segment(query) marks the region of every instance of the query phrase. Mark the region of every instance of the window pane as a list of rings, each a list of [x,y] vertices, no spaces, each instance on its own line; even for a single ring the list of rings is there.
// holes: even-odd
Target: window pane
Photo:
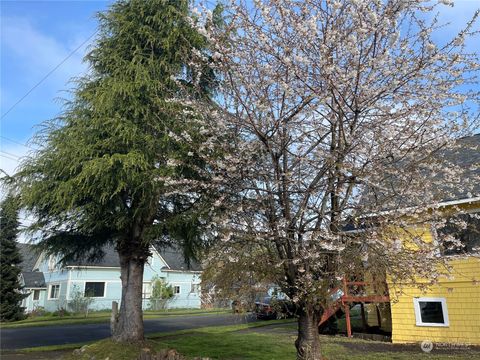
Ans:
[[[103,297],[104,295],[105,282],[86,282],[85,285],[85,291],[84,296],[87,297]]]
[[[54,299],[58,298],[59,288],[60,285],[52,285],[50,289],[50,298],[53,299]]]
[[[442,304],[441,302],[435,302],[419,302],[421,317],[423,323],[434,323],[443,324],[445,323],[443,315]]]
[[[174,286],[174,294],[180,294],[180,286]]]
[[[33,300],[39,300],[40,294],[40,290],[34,290],[33,296]]]

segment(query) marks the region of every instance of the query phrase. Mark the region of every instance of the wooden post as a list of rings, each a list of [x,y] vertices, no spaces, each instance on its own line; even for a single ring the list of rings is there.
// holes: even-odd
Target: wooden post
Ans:
[[[341,302],[344,304],[344,308],[346,321],[347,333],[347,337],[351,337],[352,335],[351,323],[350,318],[350,306],[348,302]],[[346,279],[344,276],[343,281],[344,295],[342,296],[348,297],[348,288]]]
[[[118,319],[118,302],[114,301],[112,301],[112,310],[110,324],[111,334],[113,335],[115,332],[116,327]]]
[[[350,307],[348,303],[345,303],[344,305],[346,321],[347,333],[347,337],[351,337],[352,335],[351,323],[350,318]]]

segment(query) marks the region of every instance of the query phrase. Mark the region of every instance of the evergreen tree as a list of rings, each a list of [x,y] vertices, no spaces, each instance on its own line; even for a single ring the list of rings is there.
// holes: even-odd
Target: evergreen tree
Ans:
[[[0,267],[1,271],[0,276],[0,321],[13,321],[22,319],[24,316],[24,308],[20,307],[21,300],[28,296],[20,292],[22,288],[19,282],[19,275],[21,271],[19,264],[23,261],[18,250],[16,241],[18,233],[19,222],[18,221],[18,202],[12,197],[8,196],[1,204],[0,215]]]
[[[204,56],[207,41],[191,25],[188,0],[122,0],[112,5],[108,11],[99,15],[99,34],[96,44],[85,59],[90,65],[90,73],[79,80],[73,97],[60,117],[46,124],[45,130],[37,135],[42,149],[24,163],[16,178],[24,208],[32,212],[37,220],[31,230],[41,231],[39,247],[48,253],[61,254],[62,261],[85,257],[92,259],[102,256],[102,247],[110,243],[115,246],[120,258],[122,288],[121,305],[117,323],[111,328],[115,341],[143,341],[142,288],[144,265],[150,255],[150,245],[159,240],[167,242],[175,235],[182,236],[180,246],[191,251],[203,239],[197,225],[205,223],[203,217],[208,212],[213,192],[205,186],[211,176],[207,160],[214,152],[212,140],[216,133],[192,107],[192,102],[207,101],[212,87],[212,73],[208,71],[208,56]],[[204,67],[194,57],[205,58]]]

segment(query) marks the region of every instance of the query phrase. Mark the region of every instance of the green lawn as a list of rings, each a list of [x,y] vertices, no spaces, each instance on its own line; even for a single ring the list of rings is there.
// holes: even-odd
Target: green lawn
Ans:
[[[189,357],[201,356],[213,359],[234,360],[290,360],[295,359],[295,350],[294,346],[295,336],[279,332],[258,332],[253,329],[248,332],[239,332],[232,329],[225,331],[219,328],[215,329],[206,328],[176,337],[161,337],[150,340],[155,349],[172,348]],[[325,358],[331,360],[418,360],[422,359],[435,360],[444,360],[448,359],[469,360],[480,357],[480,351],[469,351],[465,350],[450,354],[435,354],[435,349],[431,354],[426,354],[421,351],[419,346],[401,346],[386,343],[341,337],[321,336],[322,348],[322,353]],[[292,326],[286,326],[287,330]]]
[[[97,312],[92,312],[86,317],[83,315],[70,315],[61,317],[50,315],[34,317],[19,321],[4,323],[0,323],[0,327],[5,328],[14,328],[38,326],[60,325],[79,324],[105,323],[110,321],[110,311],[95,311]],[[219,314],[230,313],[232,310],[222,309],[210,309],[206,310],[202,309],[169,309],[171,310],[157,311],[144,311],[144,319],[153,319],[168,316],[197,315]]]
[[[149,347],[155,352],[161,349],[172,348],[191,359],[195,357],[207,357],[211,359],[234,360],[295,360],[294,335],[295,323],[285,321],[269,321],[229,326],[213,327],[150,335],[147,341],[140,347]],[[355,339],[350,339],[343,337],[321,336],[322,352],[325,359],[332,360],[445,360],[449,359],[462,360],[471,360],[480,358],[480,349],[461,350],[449,353],[438,353],[435,349],[429,354],[423,353],[418,346],[395,345],[388,343]],[[104,359],[129,360],[137,358],[140,346],[131,345],[119,346],[108,339],[89,345],[82,356],[72,356],[70,351],[64,353],[64,360],[78,360],[89,359],[94,356],[98,359]],[[46,347],[42,350],[53,350],[53,347]],[[279,325],[274,327],[267,326],[273,324]]]

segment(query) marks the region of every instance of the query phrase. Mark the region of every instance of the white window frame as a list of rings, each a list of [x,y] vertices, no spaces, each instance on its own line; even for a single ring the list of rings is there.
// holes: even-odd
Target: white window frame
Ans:
[[[142,299],[150,299],[152,294],[152,290],[153,286],[152,287],[152,282],[143,282],[142,287]],[[149,291],[146,291],[147,290]]]
[[[85,281],[84,283],[84,287],[83,296],[86,297],[87,297],[85,292],[86,290],[86,284],[89,283],[104,283],[103,294],[102,296],[90,296],[87,298],[97,299],[101,298],[105,298],[106,296],[107,286],[107,282],[105,281]]]
[[[449,321],[447,305],[445,298],[427,297],[419,297],[413,299],[415,314],[416,322],[416,326],[431,327],[449,327]],[[441,302],[444,322],[443,324],[437,323],[426,323],[422,321],[420,306],[420,302]]]
[[[173,291],[174,295],[178,295],[181,294],[181,286],[179,285],[173,285]],[[178,292],[175,291],[176,288],[178,288]]]
[[[61,284],[50,284],[48,290],[48,300],[58,300],[60,297]],[[58,290],[57,297],[53,298],[52,296],[51,298],[51,293],[52,289],[54,286],[58,286]]]
[[[41,290],[37,289],[33,289],[32,296],[32,301],[38,301],[40,300]],[[36,300],[35,298],[35,294],[38,294],[38,298]]]

